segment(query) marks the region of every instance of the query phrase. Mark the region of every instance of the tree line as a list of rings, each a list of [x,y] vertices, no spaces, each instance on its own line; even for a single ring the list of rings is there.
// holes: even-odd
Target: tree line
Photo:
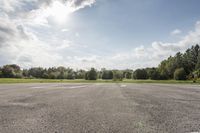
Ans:
[[[67,68],[62,66],[58,67],[43,68],[41,67],[35,67],[27,69],[21,69],[20,66],[16,65],[17,64],[5,65],[1,67],[0,68],[0,78],[30,78],[53,79],[71,79],[69,80],[78,79],[95,80],[99,79],[110,80],[136,79],[145,79],[160,80],[164,80],[173,79],[178,80],[195,79],[200,78],[200,47],[199,45],[195,45],[188,49],[183,53],[179,52],[174,56],[171,56],[165,60],[164,60],[160,63],[158,67],[138,69],[134,70],[127,69],[125,70],[108,70],[104,68],[100,70],[96,70],[95,68],[91,68],[91,69],[87,71],[82,69],[78,70],[74,70],[71,68]]]

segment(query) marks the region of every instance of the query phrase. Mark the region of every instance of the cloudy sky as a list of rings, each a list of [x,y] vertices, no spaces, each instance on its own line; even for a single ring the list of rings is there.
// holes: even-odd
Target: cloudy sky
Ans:
[[[110,69],[115,68],[120,69],[157,66],[160,61],[174,54],[178,51],[183,51],[195,44],[200,43],[200,0],[0,0],[0,66],[13,63],[18,64],[24,68],[40,66],[44,67],[61,66],[76,68],[82,68],[86,69],[92,67],[101,68],[105,67]]]

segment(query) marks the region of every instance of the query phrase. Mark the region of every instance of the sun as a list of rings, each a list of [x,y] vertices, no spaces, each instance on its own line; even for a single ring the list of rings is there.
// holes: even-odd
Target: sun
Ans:
[[[66,22],[69,18],[70,14],[72,13],[69,7],[66,5],[58,1],[54,1],[49,9],[49,11],[51,15],[54,19],[55,21],[61,23]]]

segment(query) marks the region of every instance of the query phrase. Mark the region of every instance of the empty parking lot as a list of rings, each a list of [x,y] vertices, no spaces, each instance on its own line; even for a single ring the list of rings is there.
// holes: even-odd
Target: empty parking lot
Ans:
[[[200,86],[196,85],[179,85],[157,84],[78,84],[22,84],[0,85],[0,133],[26,133],[30,132],[37,133],[115,133],[133,133],[137,132],[144,133],[149,132],[170,133],[175,132],[179,133],[190,132],[200,132]]]

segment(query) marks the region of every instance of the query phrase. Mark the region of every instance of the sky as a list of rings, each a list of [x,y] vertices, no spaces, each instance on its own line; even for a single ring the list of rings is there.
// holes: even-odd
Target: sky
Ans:
[[[19,64],[22,68],[39,67],[52,67],[61,66],[70,67],[76,69],[87,69],[94,67],[98,69],[102,68],[113,69],[132,69],[148,67],[156,67],[163,60],[179,51],[182,52],[193,45],[200,43],[200,0],[0,0],[0,66],[7,64]]]

